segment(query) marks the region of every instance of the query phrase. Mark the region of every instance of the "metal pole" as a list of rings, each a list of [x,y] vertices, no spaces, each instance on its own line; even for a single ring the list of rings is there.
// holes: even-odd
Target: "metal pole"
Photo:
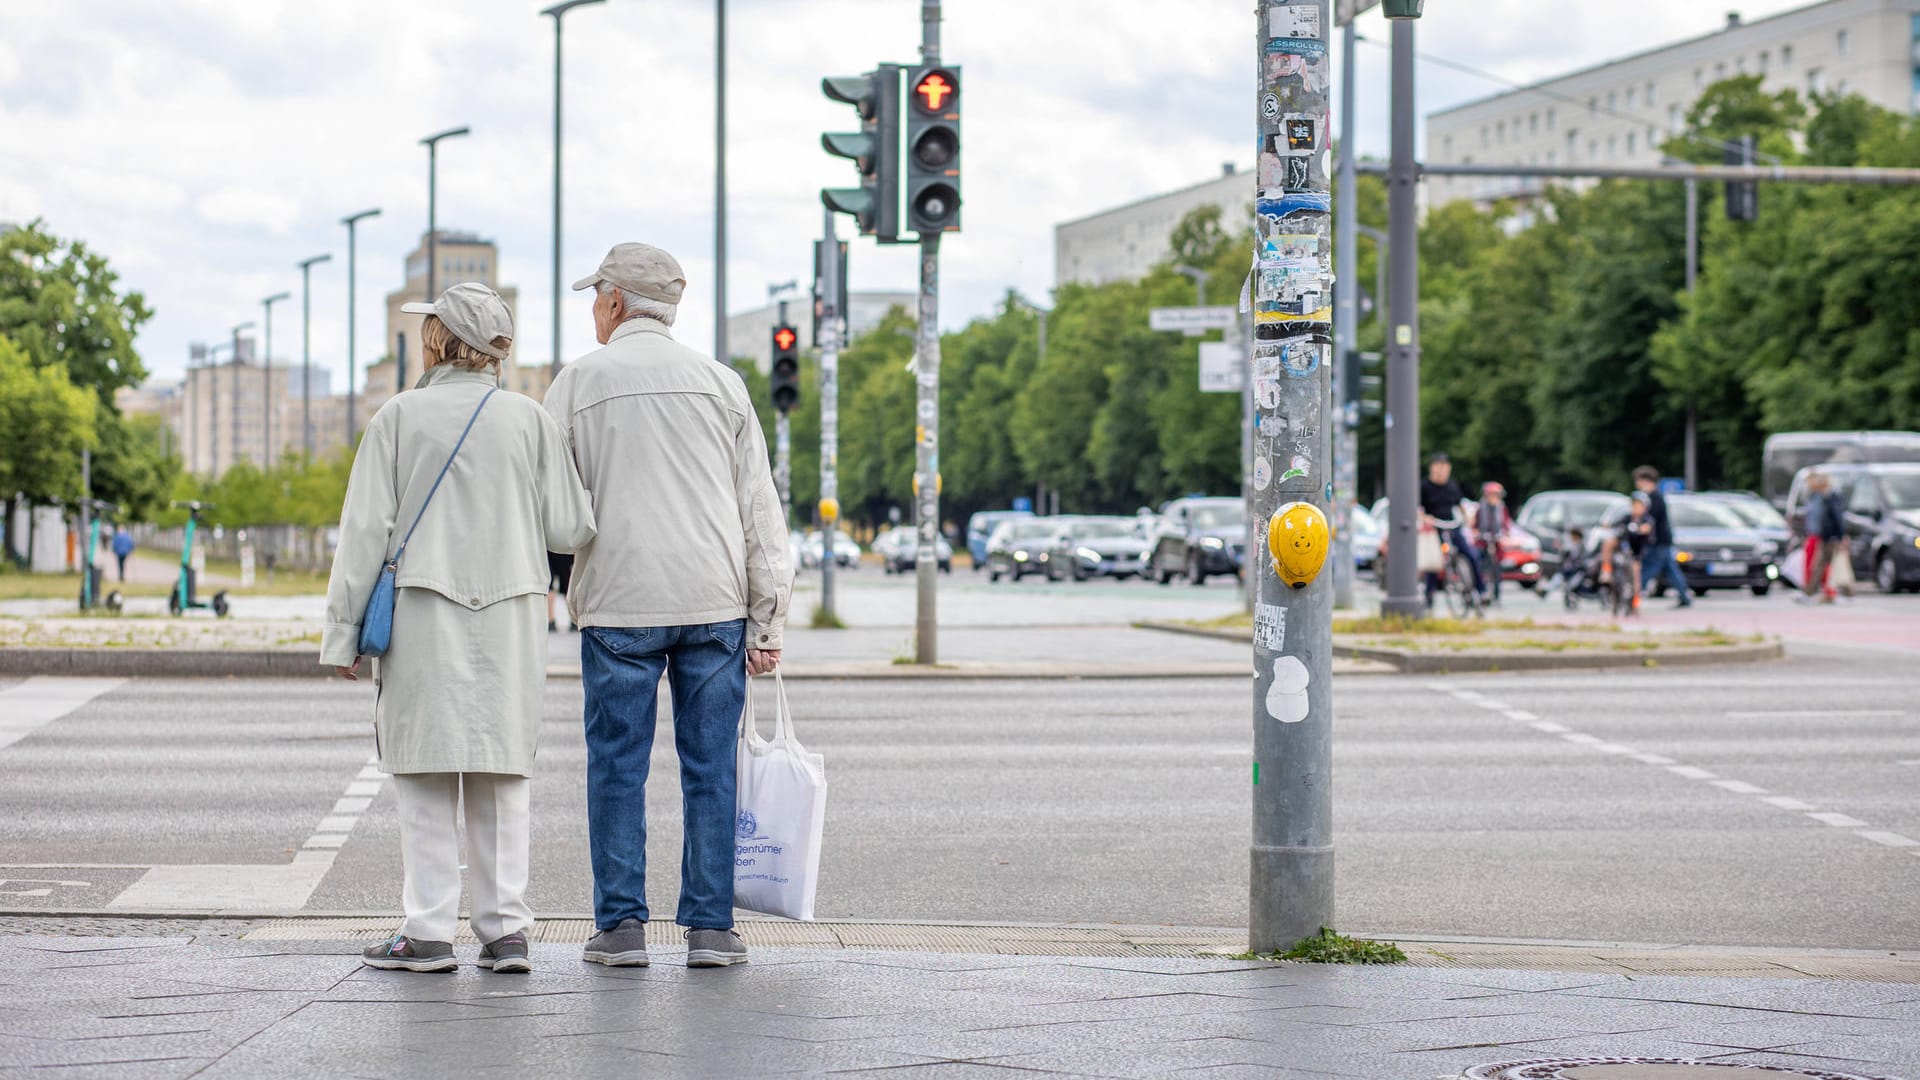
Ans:
[[[330,254],[323,254],[303,261],[299,264],[303,278],[303,334],[302,367],[303,379],[302,400],[303,454],[310,461],[314,452],[310,408],[311,399],[310,312],[310,273],[312,265],[330,260]]]
[[[1346,389],[1351,383],[1351,366],[1357,364],[1358,279],[1357,274],[1357,173],[1354,167],[1357,153],[1356,62],[1357,31],[1350,20],[1342,31],[1340,161],[1335,209],[1335,343],[1334,366],[1338,405],[1334,451],[1332,523],[1334,530],[1333,566],[1336,610],[1354,607],[1355,570],[1350,530],[1352,508],[1357,495],[1357,446],[1358,402],[1347,399]]]
[[[1686,287],[1690,300],[1694,297],[1697,280],[1699,250],[1698,225],[1698,188],[1696,180],[1690,179],[1685,182],[1686,198],[1686,244],[1685,277]],[[1697,411],[1695,402],[1690,395],[1685,406],[1684,459],[1684,478],[1688,491],[1698,490],[1697,451]]]
[[[821,446],[820,465],[820,498],[823,503],[830,499],[837,505],[837,371],[842,313],[838,309],[841,284],[839,250],[833,210],[824,209],[824,246],[821,291],[823,299],[819,337],[821,354],[819,378]],[[830,621],[835,611],[833,559],[823,557],[821,610]],[[823,556],[833,550],[837,521],[822,514]]]
[[[79,528],[80,569],[82,576],[83,610],[92,606],[98,599],[93,594],[93,578],[91,570],[93,557],[90,532],[92,495],[91,490],[91,448],[82,446],[82,497],[80,503]]]
[[[561,366],[561,347],[562,203],[562,18],[563,8],[553,14],[555,41],[554,92],[553,198],[552,280],[551,285],[552,325],[552,349],[550,361],[550,376],[557,376]]]
[[[1391,129],[1391,162],[1388,180],[1390,221],[1388,252],[1390,263],[1389,317],[1387,323],[1387,486],[1390,503],[1386,594],[1382,606],[1383,613],[1419,617],[1426,611],[1419,592],[1416,557],[1420,450],[1417,239],[1416,230],[1418,167],[1414,152],[1415,118],[1415,23],[1397,19],[1392,24]]]
[[[230,448],[230,466],[237,466],[241,460],[241,427],[242,423],[241,394],[242,355],[239,343],[241,330],[251,328],[254,324],[249,321],[234,327],[232,333],[233,346],[232,369],[232,426]]]
[[[730,363],[727,321],[727,252],[726,229],[727,205],[726,182],[726,0],[716,0],[716,110],[715,179],[715,344],[714,359],[724,364]]]
[[[426,301],[431,302],[437,298],[437,145],[442,139],[467,135],[471,128],[463,127],[450,129],[425,137],[421,141],[429,150],[429,213],[427,243]]]
[[[1254,476],[1255,519],[1263,536],[1247,556],[1247,571],[1258,583],[1254,612],[1253,783],[1250,865],[1249,944],[1252,952],[1278,951],[1334,922],[1331,768],[1332,703],[1331,626],[1333,583],[1324,570],[1295,586],[1277,576],[1265,534],[1269,522],[1327,508],[1331,497],[1332,327],[1309,301],[1297,321],[1257,322],[1250,372],[1260,419],[1273,433],[1260,448],[1263,463]],[[1288,155],[1293,141],[1307,140],[1305,169],[1284,171],[1285,189],[1262,188],[1257,201],[1257,230],[1282,227],[1288,234],[1330,237],[1329,181],[1319,163],[1330,108],[1326,88],[1328,0],[1262,0],[1257,10],[1256,70],[1264,72],[1267,47],[1301,56],[1319,73],[1273,86],[1255,83],[1256,128],[1269,152]],[[1333,266],[1324,240],[1310,261],[1267,258],[1256,244],[1256,297],[1275,300],[1293,286],[1299,294],[1324,296]],[[1300,7],[1317,8],[1316,17],[1300,18]]]
[[[916,558],[917,609],[916,620],[916,662],[923,665],[937,664],[937,550],[940,524],[939,459],[938,449],[940,344],[938,318],[939,232],[921,236],[919,311],[917,350],[916,506],[918,551]],[[923,29],[922,58],[927,65],[940,62],[940,0],[924,0],[922,7]]]
[[[271,391],[272,307],[274,303],[291,298],[289,293],[282,292],[263,299],[264,319],[264,343],[262,359],[263,389],[263,443],[262,462],[263,470],[270,470],[276,457],[273,444],[273,407],[274,399]]]
[[[348,262],[348,280],[349,310],[346,420],[345,445],[350,453],[354,448],[355,426],[356,346],[356,274],[357,268],[356,227],[359,220],[379,215],[382,211],[376,208],[362,211],[342,219],[348,230],[349,247]]]

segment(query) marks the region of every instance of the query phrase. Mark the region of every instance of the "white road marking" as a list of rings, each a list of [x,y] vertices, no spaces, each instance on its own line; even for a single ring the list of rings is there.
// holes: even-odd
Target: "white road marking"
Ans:
[[[1717,779],[1717,775],[1704,769],[1688,765],[1674,765],[1667,767],[1669,771],[1688,779],[1701,780],[1712,780]]]
[[[1845,814],[1832,812],[1814,812],[1805,815],[1812,819],[1834,827],[1853,829],[1865,829],[1869,824]]]
[[[1920,847],[1920,840],[1915,840],[1900,834],[1884,831],[1873,831],[1857,831],[1855,835],[1868,840],[1891,847],[1902,848]]]
[[[1632,755],[1636,752],[1630,747],[1615,743],[1600,742],[1592,747],[1596,751],[1612,755]]]
[[[1548,721],[1537,721],[1529,725],[1540,732],[1551,734],[1567,734],[1571,729],[1559,723]]]
[[[1604,741],[1596,736],[1579,732],[1568,732],[1561,735],[1564,740],[1573,743],[1586,746],[1595,747],[1602,745]]]
[[[76,678],[36,676],[0,691],[0,749],[12,745],[42,727],[71,713],[82,706],[122,685],[127,680],[116,678]]]
[[[357,780],[347,786],[344,795],[351,797],[370,797],[378,794],[381,786],[380,781],[361,781]]]
[[[1664,767],[1676,764],[1675,759],[1656,754],[1640,752],[1632,755],[1634,759],[1644,764]]]
[[[1737,794],[1752,795],[1764,795],[1766,790],[1745,781],[1726,779],[1713,780],[1712,785]]]
[[[1517,721],[1526,722],[1531,722],[1539,719],[1537,715],[1529,711],[1517,709],[1508,709],[1503,712],[1509,718]]]
[[[340,798],[333,808],[331,813],[335,815],[355,815],[363,812],[370,806],[372,799],[365,797]]]
[[[1795,798],[1784,796],[1765,796],[1762,801],[1781,809],[1792,811],[1812,811],[1816,809],[1814,805]]]
[[[1901,717],[1908,714],[1903,710],[1769,710],[1765,711],[1749,711],[1727,712],[1725,716],[1731,719],[1805,719]]]

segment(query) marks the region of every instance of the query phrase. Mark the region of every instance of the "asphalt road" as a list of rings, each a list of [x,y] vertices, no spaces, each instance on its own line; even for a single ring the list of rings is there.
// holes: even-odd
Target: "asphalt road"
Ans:
[[[1347,678],[1337,687],[1336,812],[1341,926],[1383,933],[1778,946],[1911,947],[1920,937],[1920,746],[1915,665],[1893,654],[1804,646],[1791,661],[1761,666],[1581,675]],[[915,920],[1106,921],[1232,926],[1245,920],[1251,706],[1246,683],[1216,679],[1156,682],[807,682],[790,686],[801,738],[827,758],[831,787],[819,915]],[[244,876],[289,863],[352,791],[368,792],[370,688],[332,683],[129,681],[0,748],[0,908],[107,908],[153,866],[221,864]],[[578,683],[550,683],[535,795],[534,905],[547,915],[589,911]],[[330,865],[299,894],[306,911],[378,911],[398,908],[398,837],[391,785],[377,782]],[[670,734],[662,728],[650,801],[655,911],[671,913],[677,877],[678,803]],[[193,903],[193,885],[173,885],[179,903]],[[0,684],[0,707],[25,690]]]

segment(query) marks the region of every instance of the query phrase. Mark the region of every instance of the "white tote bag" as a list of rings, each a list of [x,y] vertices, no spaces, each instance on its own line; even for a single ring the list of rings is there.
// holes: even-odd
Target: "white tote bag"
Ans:
[[[737,754],[737,802],[734,906],[742,909],[799,920],[813,920],[823,833],[827,785],[822,754],[808,753],[793,735],[791,711],[778,671],[773,674],[778,699],[776,733],[771,743],[759,735],[754,719],[752,678],[741,720]]]

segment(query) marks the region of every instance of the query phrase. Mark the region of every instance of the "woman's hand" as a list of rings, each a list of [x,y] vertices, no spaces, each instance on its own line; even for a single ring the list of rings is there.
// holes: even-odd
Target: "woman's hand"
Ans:
[[[336,670],[342,678],[351,681],[358,681],[358,672],[362,657],[355,656],[354,664],[350,667],[342,667],[336,666]]]

